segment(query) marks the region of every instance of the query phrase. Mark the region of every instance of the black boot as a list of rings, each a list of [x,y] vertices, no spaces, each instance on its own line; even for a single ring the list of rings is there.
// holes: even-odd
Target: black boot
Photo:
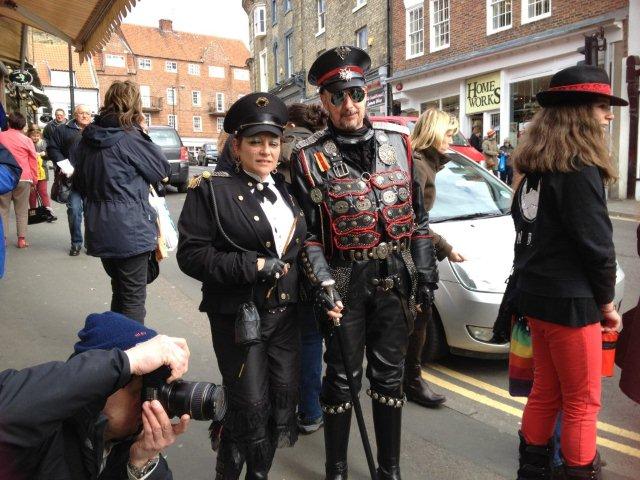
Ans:
[[[602,480],[601,467],[601,462],[599,454],[597,453],[592,463],[588,465],[580,467],[564,465],[564,472],[566,480]]]
[[[265,438],[249,444],[245,446],[245,453],[247,466],[247,470],[245,480],[264,480],[268,479],[268,474],[271,467],[275,452],[275,447],[271,441]]]
[[[377,445],[378,475],[378,480],[401,480],[400,468],[399,463],[400,457],[400,453],[402,422],[402,407],[404,404],[404,400],[380,395],[374,392],[368,392],[372,397],[372,405],[375,433]]]
[[[429,408],[437,408],[446,401],[446,397],[432,391],[428,383],[421,377],[421,368],[420,364],[407,364],[405,369],[404,386],[404,391],[408,400]]]
[[[240,476],[244,463],[244,455],[239,449],[237,444],[226,439],[222,439],[219,445],[217,456],[216,471],[216,480],[237,480]]]
[[[326,463],[325,462],[326,473],[325,480],[347,480],[348,474],[347,454],[352,410],[350,403],[346,403],[339,406],[329,406],[323,404],[324,432]]]
[[[520,441],[519,450],[519,466],[517,480],[550,480],[551,476],[551,460],[553,453],[552,439],[545,445],[533,445],[527,444],[522,433],[519,432]]]

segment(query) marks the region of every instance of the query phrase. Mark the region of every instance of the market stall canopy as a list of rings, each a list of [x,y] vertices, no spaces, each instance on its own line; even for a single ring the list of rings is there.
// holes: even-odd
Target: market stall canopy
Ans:
[[[24,24],[49,33],[73,45],[83,59],[96,52],[108,41],[111,31],[120,24],[123,16],[134,7],[138,0],[57,0],[53,1],[33,0],[0,0],[0,61],[20,63],[21,26]]]

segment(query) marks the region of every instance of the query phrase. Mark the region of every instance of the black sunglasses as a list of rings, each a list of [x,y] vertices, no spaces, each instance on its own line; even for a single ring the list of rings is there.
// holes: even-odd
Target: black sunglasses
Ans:
[[[336,107],[341,105],[346,97],[347,93],[351,99],[355,103],[359,103],[363,101],[366,95],[365,90],[361,87],[351,87],[332,94],[331,97],[331,103]]]

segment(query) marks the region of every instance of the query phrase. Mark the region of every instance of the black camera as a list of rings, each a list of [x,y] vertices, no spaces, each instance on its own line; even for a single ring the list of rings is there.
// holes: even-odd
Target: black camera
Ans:
[[[164,366],[153,372],[143,376],[142,401],[158,400],[162,405],[170,418],[177,417],[187,414],[194,420],[208,420],[221,421],[225,414],[227,406],[225,387],[206,382],[193,382],[178,380],[166,384],[166,379],[171,375],[168,367]]]

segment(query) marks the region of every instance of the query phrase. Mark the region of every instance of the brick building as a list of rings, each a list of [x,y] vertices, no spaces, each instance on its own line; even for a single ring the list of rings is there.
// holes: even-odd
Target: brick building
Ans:
[[[355,45],[367,50],[372,59],[372,65],[366,79],[369,89],[369,113],[382,113],[385,107],[385,89],[382,83],[389,62],[388,57],[387,0],[243,0],[243,7],[248,14],[250,25],[251,77],[254,90],[269,91],[278,95],[287,103],[318,101],[316,88],[308,84],[306,77],[309,69],[318,55],[328,49],[342,44]]]
[[[102,98],[112,81],[131,79],[139,84],[142,96],[144,114],[149,125],[172,125],[177,129],[185,145],[193,152],[207,142],[216,142],[228,107],[240,97],[251,92],[249,74],[246,62],[250,55],[242,41],[173,30],[171,20],[159,20],[159,28],[122,24],[111,37],[100,53],[93,56]]]

